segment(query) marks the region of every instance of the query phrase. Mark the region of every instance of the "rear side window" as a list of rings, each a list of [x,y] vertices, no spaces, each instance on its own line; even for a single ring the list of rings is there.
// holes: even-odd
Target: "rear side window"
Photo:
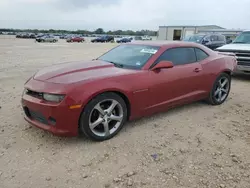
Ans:
[[[197,56],[197,61],[201,61],[209,57],[209,55],[205,52],[202,50],[198,48],[195,48],[196,58]]]
[[[182,65],[196,62],[196,57],[195,53],[194,48],[184,47],[186,48],[180,47],[176,48],[174,48],[166,50],[162,55],[158,58],[157,63],[163,60],[168,61],[174,62],[172,63],[175,65]]]
[[[218,41],[219,40],[217,35],[211,35],[210,40],[213,41]]]

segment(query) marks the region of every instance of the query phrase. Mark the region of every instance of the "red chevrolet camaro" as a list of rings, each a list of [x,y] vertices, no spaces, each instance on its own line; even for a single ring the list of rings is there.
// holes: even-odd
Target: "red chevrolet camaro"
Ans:
[[[71,37],[73,38],[69,38],[65,41],[70,42],[83,42],[86,40],[84,38],[80,37]]]
[[[57,135],[75,136],[82,132],[91,139],[101,141],[110,139],[120,131],[126,121],[145,116],[184,104],[206,99],[211,105],[220,105],[226,100],[230,91],[231,83],[231,74],[237,65],[236,58],[232,56],[218,53],[198,44],[187,42],[168,42],[137,42],[120,45],[112,49],[95,60],[84,62],[74,62],[59,64],[40,70],[25,83],[24,90],[22,97],[22,104],[25,114],[25,119],[30,123],[40,128],[51,132]]]

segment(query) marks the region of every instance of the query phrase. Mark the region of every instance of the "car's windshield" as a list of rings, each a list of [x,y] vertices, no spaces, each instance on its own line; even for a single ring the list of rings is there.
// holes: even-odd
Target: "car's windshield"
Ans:
[[[150,57],[156,53],[159,49],[159,47],[154,46],[142,45],[138,45],[132,44],[134,45],[121,45],[117,47],[114,48],[105,54],[98,58],[98,60],[102,60],[108,62],[116,64],[114,65],[119,65],[119,67],[130,68],[135,69],[139,69],[148,61]]]
[[[241,43],[243,44],[246,43],[244,44],[248,43],[249,45],[250,41],[250,31],[248,32],[243,32],[238,36],[236,38],[232,43]]]
[[[204,35],[193,35],[189,37],[188,41],[195,42],[201,42],[201,41],[204,37]]]
[[[190,37],[191,36],[187,36],[182,39],[184,41],[189,41]]]

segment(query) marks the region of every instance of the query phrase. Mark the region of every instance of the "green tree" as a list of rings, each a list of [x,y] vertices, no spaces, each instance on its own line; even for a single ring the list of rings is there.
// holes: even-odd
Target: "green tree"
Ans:
[[[122,30],[117,30],[112,32],[114,33],[112,34],[117,35],[123,35],[124,34]]]
[[[105,33],[103,29],[101,28],[97,28],[99,29],[96,29],[94,33],[99,34],[104,34]]]
[[[147,30],[136,31],[128,30],[122,31],[124,30],[117,30],[113,31],[109,30],[110,31],[106,32],[101,28],[96,29],[95,31],[83,30],[69,31],[71,30],[59,30],[51,29],[47,30],[29,29],[20,29],[4,28],[0,28],[0,32],[14,32],[12,33],[22,32],[41,33],[51,33],[70,34],[99,34],[118,35],[129,35],[134,36],[132,35],[141,36],[146,35],[155,36],[157,35],[157,31]]]

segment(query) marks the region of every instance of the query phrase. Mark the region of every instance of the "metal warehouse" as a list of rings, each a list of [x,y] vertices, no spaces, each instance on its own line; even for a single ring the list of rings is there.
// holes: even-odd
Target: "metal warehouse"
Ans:
[[[185,37],[194,34],[199,33],[199,30],[203,30],[218,29],[225,29],[221,27],[216,25],[204,25],[202,26],[159,26],[158,37],[157,39],[160,40],[180,40]]]

